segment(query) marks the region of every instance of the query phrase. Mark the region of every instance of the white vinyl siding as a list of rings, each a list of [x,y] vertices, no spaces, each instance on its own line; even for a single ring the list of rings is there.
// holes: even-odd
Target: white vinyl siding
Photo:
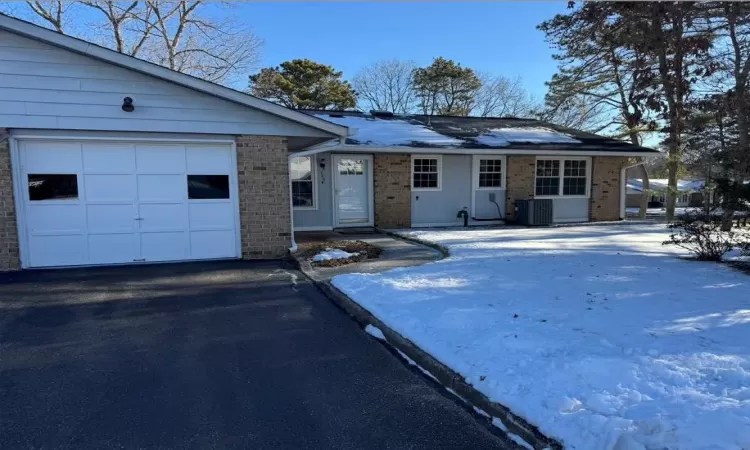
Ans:
[[[0,30],[0,126],[7,128],[127,131],[299,136],[329,136],[324,132],[254,109],[192,90],[181,86],[8,32]],[[136,111],[126,113],[121,108],[125,96],[133,98]]]

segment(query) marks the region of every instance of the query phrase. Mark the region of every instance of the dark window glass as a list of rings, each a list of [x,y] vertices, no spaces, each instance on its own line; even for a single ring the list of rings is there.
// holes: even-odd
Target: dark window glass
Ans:
[[[502,160],[490,160],[480,159],[479,176],[479,188],[500,188],[502,185]]]
[[[229,199],[229,175],[188,175],[188,199]]]
[[[73,174],[28,174],[28,180],[29,198],[31,201],[52,200],[74,200],[78,199],[77,175]]]
[[[438,188],[438,159],[418,158],[420,159],[414,159],[413,168],[413,188]]]
[[[563,184],[563,195],[586,195],[586,177],[565,177]]]
[[[537,196],[542,196],[559,195],[559,177],[551,177],[547,178],[543,177],[537,177],[536,180],[536,187],[535,191]]]
[[[298,207],[314,207],[313,183],[309,180],[296,180],[292,182],[292,194],[293,206]]]

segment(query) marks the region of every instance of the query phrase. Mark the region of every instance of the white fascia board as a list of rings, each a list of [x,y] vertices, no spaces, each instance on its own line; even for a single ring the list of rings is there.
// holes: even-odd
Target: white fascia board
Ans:
[[[629,157],[638,156],[647,156],[651,154],[640,152],[616,151],[590,151],[568,150],[551,150],[517,149],[509,148],[503,149],[491,148],[440,148],[418,147],[400,147],[396,146],[390,147],[360,146],[354,145],[327,145],[324,147],[314,147],[302,152],[294,154],[297,156],[326,152],[369,153],[398,153],[421,154],[453,154],[480,155],[484,154],[491,155],[529,155],[542,156],[546,155],[569,156],[625,156]]]
[[[0,29],[29,38],[47,43],[61,48],[98,59],[120,67],[135,71],[242,105],[247,106],[338,136],[346,137],[348,133],[348,128],[310,115],[289,109],[273,103],[244,93],[142,60],[69,36],[20,20],[0,14]]]

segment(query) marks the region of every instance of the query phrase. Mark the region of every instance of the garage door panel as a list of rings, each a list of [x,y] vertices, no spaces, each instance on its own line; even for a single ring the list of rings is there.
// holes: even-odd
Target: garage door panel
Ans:
[[[188,206],[189,210],[189,217],[191,230],[206,229],[230,230],[234,228],[234,205],[230,202],[225,202],[217,203],[207,202],[195,203],[191,202]]]
[[[193,258],[197,259],[218,258],[224,258],[236,256],[236,248],[235,237],[233,231],[213,230],[215,231],[190,231],[190,243]]]
[[[232,161],[230,149],[226,146],[188,146],[186,149],[187,173],[192,174],[227,174],[231,173],[232,165]]]
[[[133,144],[108,143],[95,142],[97,143],[82,143],[83,169],[86,173],[113,174],[132,174],[135,170],[135,148]]]
[[[40,204],[32,201],[27,207],[27,220],[30,225],[28,228],[31,234],[59,234],[82,233],[85,231],[85,223],[83,215],[84,206],[80,204]]]
[[[38,267],[125,263],[238,257],[237,228],[236,169],[231,145],[209,144],[143,143],[87,140],[83,142],[20,140],[19,147],[22,164],[21,179],[32,183],[22,195],[23,257],[24,266]],[[193,176],[192,198],[188,198],[188,178]],[[227,197],[227,177],[230,192]]]
[[[88,264],[86,236],[83,234],[75,235],[63,235],[31,236],[29,240],[29,249],[31,266],[42,267]]]
[[[147,261],[171,261],[191,258],[187,232],[148,232],[140,234],[141,242],[141,257]]]
[[[29,141],[22,143],[21,148],[24,170],[27,173],[77,173],[81,171],[82,165],[81,147],[80,143],[58,142]]]
[[[139,247],[138,236],[133,233],[122,233],[120,234],[91,234],[88,236],[89,250],[89,264],[104,264],[131,263],[139,258]]]
[[[182,202],[186,200],[187,182],[186,175],[174,175],[161,174],[157,175],[137,175],[138,197],[139,201],[144,202]]]
[[[98,234],[121,233],[132,233],[137,231],[137,212],[135,206],[131,204],[114,205],[98,204],[88,204],[86,213],[87,219],[86,224],[89,233]]]
[[[89,175],[84,175],[85,194],[87,202],[136,202],[136,187],[132,175],[105,174]]]
[[[136,153],[137,171],[141,173],[155,173],[159,174],[164,173],[182,174],[186,172],[186,163],[184,146],[170,145],[156,145],[138,144],[136,147]]]

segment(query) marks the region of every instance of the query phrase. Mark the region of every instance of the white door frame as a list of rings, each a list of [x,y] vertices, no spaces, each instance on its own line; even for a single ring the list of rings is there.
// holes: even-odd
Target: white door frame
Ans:
[[[374,191],[373,164],[373,155],[349,154],[332,154],[331,192],[332,196],[332,212],[333,228],[343,228],[370,227],[374,226]],[[355,223],[339,224],[338,203],[338,197],[336,194],[336,185],[339,174],[337,168],[339,158],[363,159],[368,161],[367,166],[368,188],[368,214],[369,218],[367,223]]]
[[[507,163],[507,159],[505,155],[497,154],[474,154],[472,157],[472,179],[471,183],[472,187],[470,219],[476,214],[476,197],[477,191],[488,190],[501,190],[507,193],[507,174],[508,170]],[[502,161],[502,184],[501,188],[479,188],[479,176],[480,160],[483,159],[496,159]],[[496,221],[485,221],[485,223],[495,223],[505,219],[503,218]],[[505,202],[504,197],[501,201]]]
[[[239,207],[239,191],[236,142],[230,139],[214,139],[186,138],[177,136],[173,139],[163,138],[135,137],[131,136],[121,137],[98,137],[94,135],[56,135],[52,133],[48,134],[32,135],[15,134],[11,133],[9,139],[11,170],[13,178],[13,194],[16,211],[16,222],[18,238],[20,267],[25,269],[30,267],[26,217],[26,205],[24,192],[27,188],[25,181],[22,177],[24,170],[21,163],[20,141],[84,141],[155,143],[188,143],[225,144],[230,146],[231,163],[235,166],[229,171],[230,185],[230,196],[232,200],[234,214],[236,258],[241,258],[242,252]]]

